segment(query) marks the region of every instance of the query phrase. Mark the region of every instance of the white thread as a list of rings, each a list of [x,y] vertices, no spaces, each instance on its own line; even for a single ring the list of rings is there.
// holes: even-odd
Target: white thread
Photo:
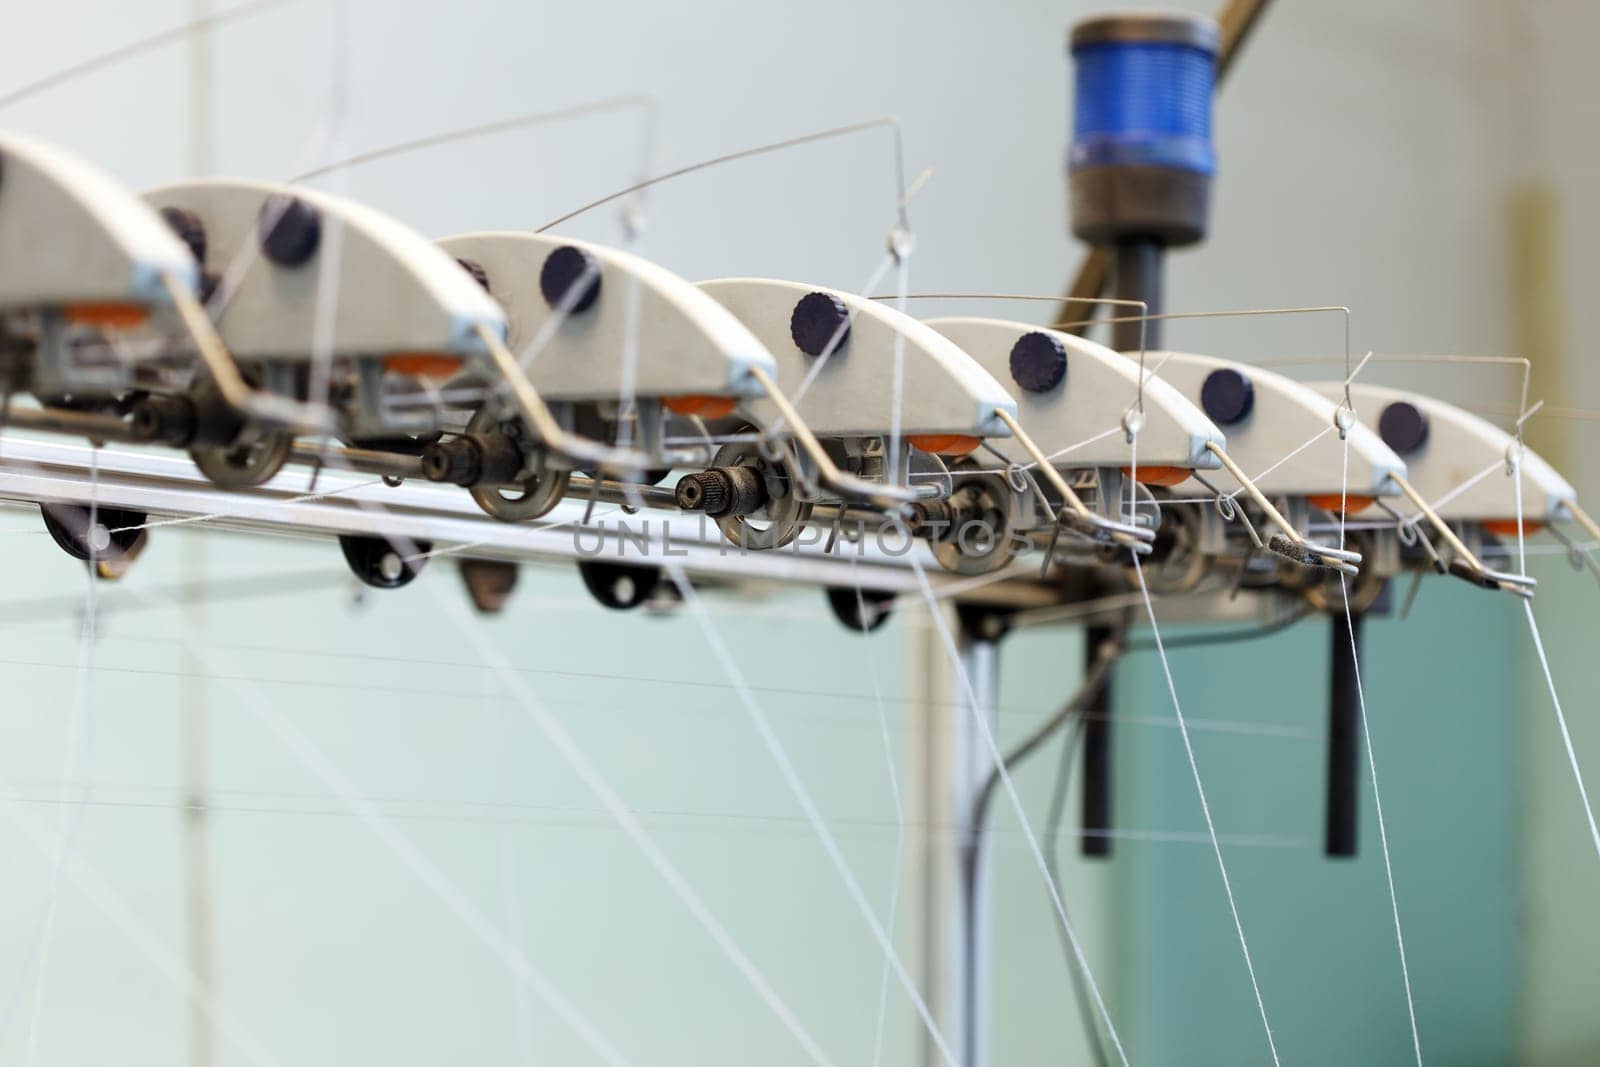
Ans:
[[[607,810],[614,822],[630,839],[750,985],[817,1064],[832,1064],[828,1057],[676,867],[667,858],[633,812],[579,748],[560,722],[532,695],[498,649],[463,617],[464,608],[435,588],[435,598],[460,631],[477,647],[480,657],[491,667],[528,717]]]
[[[538,970],[433,862],[364,795],[307,736],[261,694],[230,678],[228,684],[244,699],[240,702],[265,725],[384,842],[408,870],[440,900],[492,952],[583,1040],[603,1061],[616,1067],[623,1067],[631,1062],[613,1047],[593,1024]],[[184,642],[197,659],[216,659],[202,654],[209,647],[193,637],[186,625]]]
[[[68,784],[79,765],[93,752],[92,686],[98,630],[97,575],[98,480],[98,447],[90,450],[90,489],[82,540],[89,553],[77,680],[71,705],[67,743],[57,797],[64,806],[58,821],[58,834],[44,908],[38,920],[18,978],[0,1023],[1,1043],[22,1003],[22,991],[31,970],[34,974],[34,994],[26,1039],[27,1061],[30,1065],[36,1058],[47,971],[62,879],[72,854],[72,846],[89,800],[92,785],[86,778],[74,799],[67,801]]]
[[[962,664],[952,635],[940,609],[920,560],[911,555],[909,562],[918,579],[932,618],[950,659],[961,681],[967,697],[965,705],[984,739],[993,765],[1023,833],[1029,849],[1044,879],[1047,891],[1077,963],[1090,991],[1107,1033],[1124,1067],[1129,1067],[1129,1061],[1079,940],[1067,914],[1036,837],[1033,831],[992,729],[982,713],[971,680]]]
[[[1261,472],[1253,477],[1252,481],[1258,483],[1268,475],[1311,446],[1329,433],[1334,431],[1335,427],[1330,424]],[[1230,498],[1237,498],[1239,494],[1245,492],[1245,488],[1241,487],[1227,494]]]
[[[1567,757],[1579,792],[1596,852],[1600,856],[1600,829],[1597,824],[1562,706],[1557,691],[1542,639],[1531,608],[1531,600],[1524,598],[1523,605],[1531,634],[1552,701]],[[1526,554],[1523,524],[1522,477],[1518,463],[1512,473],[1515,490],[1520,573],[1526,576]]]
[[[232,517],[233,512],[219,512],[209,514],[146,522],[142,524],[113,528],[111,532],[130,532],[199,523]],[[382,484],[382,479],[378,478],[317,492],[311,492],[288,498],[284,503],[298,503],[312,501]]]
[[[1361,728],[1373,790],[1375,810],[1396,938],[1416,1062],[1421,1067],[1420,1034],[1416,1018],[1415,1006],[1403,936],[1371,735],[1368,720],[1346,577],[1341,571],[1339,578],[1361,721]],[[1340,517],[1341,526],[1338,547],[1346,547],[1342,526],[1347,510],[1349,438],[1347,434],[1343,440],[1343,463]]]
[[[1468,479],[1453,488],[1436,500],[1430,502],[1430,507],[1436,511],[1455,499],[1496,471],[1503,468],[1505,463],[1504,459],[1498,459]],[[1417,511],[1407,520],[1408,524],[1414,524],[1423,517],[1423,512]]]
[[[201,985],[191,970],[138,920],[111,887],[76,854],[67,865],[66,875],[76,889],[130,941],[142,955],[204,1013],[220,1032],[242,1052],[246,1058],[259,1067],[278,1067],[279,1062],[239,1025]],[[8,802],[4,810],[10,823],[42,851],[47,851],[46,833],[18,816],[14,809],[24,801],[7,785],[0,785],[0,795]]]
[[[740,701],[839,875],[853,901],[875,937],[945,1062],[952,1067],[957,1067],[957,1060],[937,1026],[925,1001],[894,949],[892,942],[877,919],[838,844],[816,806],[765,713],[744,681],[736,662],[710,618],[692,585],[678,564],[667,564],[663,569],[676,586],[686,606],[697,621],[708,644],[739,696]]]
[[[1047,458],[1053,460],[1106,438],[1122,431],[1122,427],[1117,425],[1083,440],[1070,445],[1050,454]],[[1030,469],[1038,464],[1031,462],[1024,465],[1025,469]]]
[[[1209,835],[1218,864],[1230,910],[1240,943],[1255,998],[1275,1065],[1281,1063],[1255,971],[1220,845],[1187,728],[1172,676],[1140,561],[1136,552],[1130,552],[1171,699]]]
[[[894,864],[892,868],[890,897],[884,925],[892,936],[896,926],[903,861],[905,819],[892,739],[875,660],[870,651],[866,657],[883,748],[890,794],[895,816]],[[877,1017],[875,1024],[872,1065],[877,1067],[881,1064],[883,1039],[887,1010],[888,981],[891,969],[890,960],[885,954],[879,985]],[[866,604],[858,576],[856,586],[857,609],[861,620],[866,621]],[[856,564],[852,557],[852,572],[856,572]]]

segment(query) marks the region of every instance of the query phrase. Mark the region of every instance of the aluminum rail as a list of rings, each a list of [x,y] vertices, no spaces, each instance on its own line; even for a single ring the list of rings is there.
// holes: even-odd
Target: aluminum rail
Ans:
[[[601,493],[589,525],[582,523],[590,502],[570,497],[535,523],[508,524],[485,516],[463,490],[414,480],[391,486],[372,474],[338,468],[341,449],[330,449],[330,465],[318,472],[313,490],[310,470],[288,468],[260,487],[224,491],[206,480],[185,456],[164,452],[108,448],[9,435],[0,440],[0,501],[31,505],[43,501],[125,508],[146,512],[152,520],[191,519],[217,529],[321,537],[355,533],[430,542],[434,550],[467,557],[539,562],[598,560],[646,564],[673,561],[692,576],[738,582],[761,582],[854,587],[915,594],[921,589],[910,559],[921,562],[937,597],[1028,609],[1063,603],[1062,591],[1036,579],[1037,564],[1016,563],[1000,578],[975,579],[943,573],[922,544],[903,552],[898,533],[885,539],[886,548],[870,535],[860,546],[842,539],[832,554],[820,542],[765,552],[743,551],[725,541],[713,520],[674,510],[647,509],[630,516],[603,501],[612,492]]]

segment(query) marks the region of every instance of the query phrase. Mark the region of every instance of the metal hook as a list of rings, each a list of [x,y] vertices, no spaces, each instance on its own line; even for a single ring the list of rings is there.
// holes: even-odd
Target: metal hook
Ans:
[[[185,329],[199,354],[206,371],[221,393],[224,400],[235,410],[255,416],[299,433],[314,434],[331,434],[337,430],[337,421],[332,411],[320,405],[308,404],[269,392],[257,391],[246,382],[204,308],[183,281],[172,275],[163,273],[161,280]]]
[[[1448,572],[1487,588],[1498,588],[1523,597],[1530,597],[1537,584],[1536,580],[1526,576],[1490,569],[1474,555],[1435,510],[1403,476],[1391,473],[1389,477],[1420,512],[1450,548],[1454,557],[1447,567]]]
[[[1033,458],[1035,466],[1065,503],[1057,520],[1097,541],[1118,543],[1140,554],[1149,554],[1155,536],[1153,531],[1141,527],[1114,521],[1091,511],[1024,429],[1012,413],[998,408],[994,414],[1011,430],[1014,437]]]
[[[1227,471],[1256,504],[1280,532],[1269,539],[1266,546],[1271,551],[1302,564],[1328,567],[1350,576],[1358,574],[1362,557],[1359,552],[1321,545],[1308,541],[1296,530],[1230,456],[1215,441],[1208,441],[1205,448],[1217,457]]]
[[[920,495],[911,487],[874,483],[840,470],[823,448],[820,442],[769,374],[760,366],[752,366],[748,373],[761,387],[765,395],[778,409],[781,421],[789,426],[791,434],[814,466],[823,485],[842,496],[860,498],[888,508],[896,508],[915,501]]]
[[[544,445],[571,458],[592,463],[607,469],[633,476],[650,468],[651,456],[635,449],[622,449],[601,444],[568,432],[562,427],[522,369],[514,355],[495,331],[480,322],[475,328],[475,332],[486,348],[498,372],[509,389],[520,413]]]

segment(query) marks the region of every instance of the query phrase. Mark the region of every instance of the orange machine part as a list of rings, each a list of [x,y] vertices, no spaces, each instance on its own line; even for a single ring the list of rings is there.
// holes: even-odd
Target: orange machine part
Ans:
[[[923,435],[911,435],[907,438],[913,446],[925,452],[950,456],[962,456],[970,453],[980,445],[981,438],[954,434],[925,434]]]
[[[1481,522],[1482,527],[1490,533],[1501,536],[1516,536],[1518,532],[1518,521],[1514,518],[1507,519],[1488,519]],[[1535,534],[1543,528],[1544,523],[1531,520],[1524,520],[1522,524],[1522,532],[1526,537]]]
[[[730,415],[736,406],[735,398],[700,394],[663,397],[662,403],[668,410],[680,415],[710,418],[721,418]]]
[[[409,376],[435,378],[447,378],[458,372],[461,362],[461,357],[445,353],[407,353],[390,355],[382,361],[386,370]]]
[[[1338,494],[1312,494],[1307,497],[1308,502],[1316,508],[1336,514],[1340,512],[1341,502],[1347,506],[1347,513],[1360,512],[1373,504],[1376,498],[1372,496],[1349,494],[1343,498]]]
[[[1140,484],[1170,487],[1179,484],[1188,478],[1191,473],[1189,469],[1170,466],[1139,466],[1136,479]],[[1131,476],[1134,472],[1133,468],[1123,467],[1123,473]]]
[[[144,323],[148,317],[148,309],[141,304],[122,302],[93,302],[67,305],[63,310],[68,322],[102,328],[127,329],[136,327]]]

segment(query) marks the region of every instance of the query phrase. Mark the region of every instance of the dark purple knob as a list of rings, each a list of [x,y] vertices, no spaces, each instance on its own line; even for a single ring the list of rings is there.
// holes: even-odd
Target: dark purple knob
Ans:
[[[1010,352],[1009,365],[1011,376],[1018,386],[1027,391],[1041,393],[1055,389],[1064,379],[1067,372],[1067,358],[1065,348],[1058,339],[1044,332],[1032,331],[1019,338]]]
[[[821,356],[827,351],[841,349],[849,337],[849,311],[843,300],[831,293],[816,291],[806,294],[796,305],[791,316],[790,329],[792,340],[801,351],[812,356]]]
[[[1427,416],[1417,407],[1408,401],[1395,401],[1387,406],[1380,416],[1378,428],[1381,439],[1398,454],[1404,455],[1414,451],[1427,442],[1429,427]]]
[[[274,263],[284,267],[296,267],[304,264],[316,253],[320,240],[320,219],[316,209],[300,198],[284,195],[273,195],[263,205],[258,218],[258,236],[263,253]]]
[[[589,309],[598,299],[601,286],[600,265],[592,254],[575,246],[562,246],[551,252],[544,262],[540,276],[541,292],[547,304],[554,309],[566,307],[568,314],[579,314]],[[573,291],[581,285],[581,291]]]
[[[1220,368],[1210,373],[1203,382],[1200,396],[1202,409],[1210,419],[1219,425],[1231,425],[1241,422],[1250,414],[1253,407],[1254,395],[1253,385],[1245,375],[1232,368]]]

